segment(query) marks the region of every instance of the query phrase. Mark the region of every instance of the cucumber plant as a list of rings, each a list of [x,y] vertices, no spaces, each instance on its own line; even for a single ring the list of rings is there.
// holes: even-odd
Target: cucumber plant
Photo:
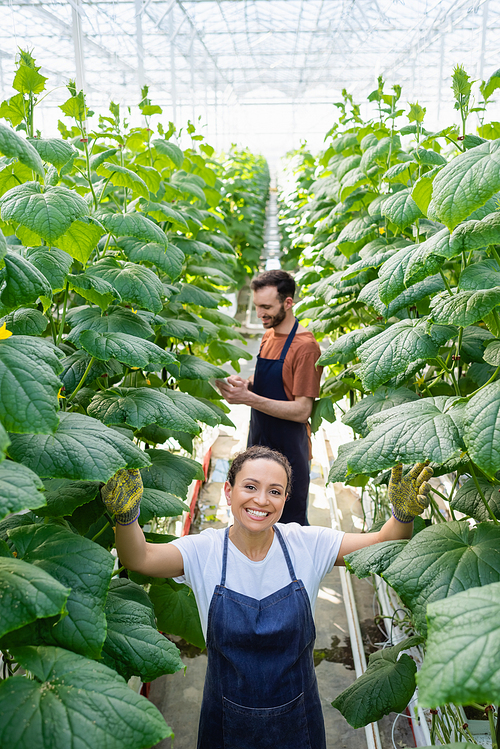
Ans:
[[[212,160],[213,149],[188,125],[191,146],[183,150],[177,145],[175,125],[151,127],[161,108],[150,102],[146,87],[139,104],[146,126],[131,127],[113,102],[94,128],[84,95],[70,82],[59,125],[61,138],[44,138],[36,128],[36,110],[47,85],[30,53],[21,52],[12,86],[18,93],[0,105],[0,342],[0,648],[3,653],[4,680],[0,682],[0,744],[15,747],[81,744],[112,747],[150,747],[172,732],[154,706],[129,688],[126,681],[135,674],[145,682],[183,667],[177,647],[158,631],[179,635],[202,648],[204,644],[196,604],[188,588],[169,580],[129,577],[115,564],[113,523],[100,498],[99,489],[119,468],[140,468],[145,488],[140,522],[148,523],[182,514],[191,481],[205,478],[200,464],[192,459],[194,441],[204,425],[230,424],[220,397],[207,380],[227,374],[222,365],[250,357],[237,342],[244,341],[233,319],[220,310],[227,302],[225,292],[237,283],[238,259],[221,206],[226,189],[224,169]],[[161,544],[172,537],[149,532],[147,539]],[[47,724],[55,735],[44,739]]]
[[[447,704],[481,706],[489,715],[496,748],[492,704],[500,703],[498,652],[500,645],[500,370],[500,144],[498,123],[483,123],[488,100],[500,85],[500,70],[481,84],[482,106],[473,107],[469,77],[459,65],[451,76],[460,123],[431,133],[425,126],[425,110],[417,103],[409,104],[408,125],[396,125],[404,113],[399,86],[385,93],[383,79],[368,99],[377,105],[376,116],[365,123],[352,99],[345,92],[339,120],[327,136],[327,148],[316,161],[315,177],[307,201],[286,203],[281,210],[294,245],[305,244],[298,279],[306,290],[297,313],[319,337],[330,336],[330,343],[318,361],[328,369],[321,400],[341,406],[346,395],[350,400],[341,420],[355,431],[356,439],[341,446],[328,478],[368,488],[381,499],[375,509],[382,521],[387,510],[383,490],[391,466],[431,460],[435,476],[451,474],[452,484],[445,511],[437,503],[444,497],[434,488],[428,520],[416,523],[413,540],[385,543],[350,555],[345,562],[359,577],[378,572],[399,595],[426,654],[418,676],[414,661],[402,651],[417,643],[414,639],[371,655],[367,672],[333,702],[355,728],[405,707],[418,681],[420,705],[434,709]],[[461,724],[448,729],[440,713],[433,721],[432,735],[435,742],[475,741]],[[479,134],[470,132],[470,113],[475,110],[482,112]]]

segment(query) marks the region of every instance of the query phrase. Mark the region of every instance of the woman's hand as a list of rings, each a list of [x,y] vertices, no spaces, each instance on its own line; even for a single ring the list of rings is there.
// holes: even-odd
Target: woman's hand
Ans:
[[[392,469],[388,490],[389,499],[394,517],[401,523],[410,523],[428,507],[430,501],[429,494],[430,486],[427,482],[433,474],[433,470],[428,466],[428,462],[424,462],[415,465],[406,476],[402,476],[402,464],[400,463]]]
[[[120,525],[128,525],[132,523],[139,517],[140,511],[140,503],[143,493],[143,483],[139,469],[121,469],[101,488],[101,497],[109,513],[115,516],[116,523]]]

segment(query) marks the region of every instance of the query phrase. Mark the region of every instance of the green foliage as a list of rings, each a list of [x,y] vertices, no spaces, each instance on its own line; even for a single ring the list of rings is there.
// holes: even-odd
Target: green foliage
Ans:
[[[265,161],[243,150],[215,160],[213,148],[189,125],[192,147],[180,148],[174,124],[152,126],[151,118],[163,114],[143,90],[139,108],[147,126],[131,127],[114,102],[95,127],[83,93],[68,83],[69,98],[62,104],[61,138],[46,138],[36,130],[37,105],[45,93],[45,81],[30,52],[20,51],[14,81],[15,95],[0,105],[0,335],[0,489],[2,610],[0,614],[0,648],[7,652],[8,678],[0,684],[0,744],[8,746],[49,746],[42,726],[53,725],[50,741],[64,747],[80,743],[129,749],[152,746],[172,733],[157,710],[123,681],[135,675],[146,681],[182,668],[178,650],[157,628],[203,646],[197,604],[186,586],[158,580],[155,596],[129,580],[112,577],[114,535],[98,491],[119,468],[141,468],[145,487],[142,520],[158,530],[158,518],[177,518],[189,509],[185,502],[192,481],[205,479],[201,466],[191,458],[194,438],[206,424],[230,423],[219,404],[219,393],[201,381],[228,374],[223,365],[249,356],[240,345],[227,342],[241,337],[234,329],[237,323],[219,310],[247,273],[253,273],[260,252],[269,177]],[[30,672],[31,678],[12,675],[15,662]],[[154,540],[171,540],[173,536],[156,534]]]

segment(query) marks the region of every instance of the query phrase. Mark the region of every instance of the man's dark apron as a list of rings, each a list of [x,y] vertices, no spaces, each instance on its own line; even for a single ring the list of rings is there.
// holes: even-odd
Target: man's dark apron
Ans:
[[[270,416],[252,408],[248,441],[248,446],[263,445],[279,451],[287,457],[292,467],[292,489],[280,520],[281,523],[297,522],[302,525],[308,525],[307,516],[307,503],[309,488],[309,443],[306,424]],[[279,359],[264,359],[258,354],[252,390],[259,395],[274,400],[288,400],[283,384],[282,373],[284,361],[298,327],[297,319],[284,345]]]
[[[303,583],[297,579],[284,539],[275,525],[274,530],[281,545],[292,582],[261,601],[225,588],[229,529],[225,533],[221,581],[215,588],[209,609],[207,636],[208,664],[199,726],[198,749],[326,749],[324,725],[313,661],[315,630],[309,599]]]

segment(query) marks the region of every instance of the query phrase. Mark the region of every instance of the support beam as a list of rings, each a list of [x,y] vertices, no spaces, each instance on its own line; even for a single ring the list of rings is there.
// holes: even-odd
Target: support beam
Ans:
[[[144,61],[143,30],[142,32],[142,15],[143,11],[142,4],[142,0],[135,0],[135,13],[136,35],[137,57],[137,81],[140,93],[145,84]]]
[[[72,31],[75,59],[76,81],[76,87],[77,91],[86,91],[85,72],[83,41],[82,21],[81,16],[81,0],[75,0],[71,7],[72,15]]]
[[[177,115],[176,86],[175,50],[173,38],[174,36],[174,7],[170,11],[169,23],[170,27],[170,65],[171,87],[171,95],[172,115],[174,124],[176,123]]]
[[[483,79],[484,63],[485,57],[486,39],[488,27],[488,22],[489,0],[486,0],[483,7],[482,16],[482,24],[481,45],[479,63],[478,77],[480,81]]]

